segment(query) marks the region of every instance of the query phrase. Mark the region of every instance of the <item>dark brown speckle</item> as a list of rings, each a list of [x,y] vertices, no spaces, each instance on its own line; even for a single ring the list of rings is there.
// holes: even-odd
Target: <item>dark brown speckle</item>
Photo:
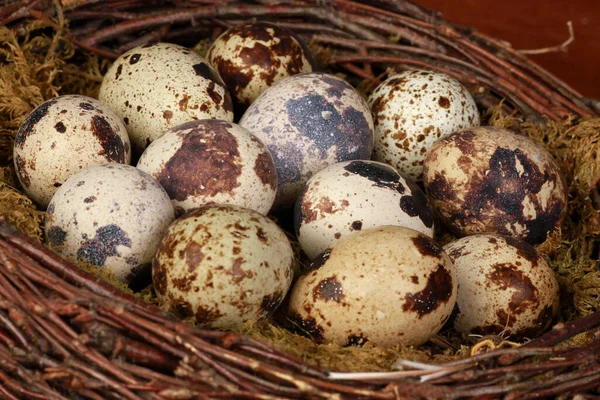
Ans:
[[[323,333],[324,331],[314,318],[310,317],[303,318],[300,314],[293,312],[288,317],[291,323],[291,328],[295,331],[302,334],[307,335],[317,343],[323,343],[324,341]]]
[[[412,240],[415,246],[422,255],[431,257],[440,258],[443,252],[443,248],[437,243],[432,239],[423,234],[419,234],[413,237]]]
[[[496,286],[501,290],[505,290],[509,289],[514,290],[510,301],[508,307],[511,315],[517,315],[530,308],[535,308],[538,303],[538,290],[528,277],[515,266],[509,263],[498,263],[491,267],[492,271],[485,276],[490,283]]]
[[[450,102],[448,98],[443,96],[440,96],[438,102],[439,106],[445,109],[448,109],[450,106]]]
[[[369,340],[362,334],[357,334],[359,335],[352,334],[354,335],[349,335],[347,340],[346,342],[346,346],[356,346],[360,347],[367,343]]]
[[[276,292],[269,295],[265,295],[261,303],[261,308],[266,315],[272,314],[281,303],[284,297],[284,294],[281,290]]]
[[[180,125],[178,129],[185,130],[193,126],[194,130],[186,135],[181,146],[176,152],[166,163],[156,178],[167,192],[171,199],[182,201],[192,195],[198,195],[211,197],[221,193],[228,193],[240,185],[238,180],[241,175],[241,168],[237,140],[228,130],[232,125],[224,121],[204,120],[200,122],[192,122]]]
[[[60,133],[62,133],[66,132],[66,128],[63,122],[57,122],[54,126],[55,130]]]
[[[102,146],[102,150],[99,154],[104,156],[109,162],[124,163],[126,162],[126,152],[125,145],[119,135],[113,130],[112,126],[108,123],[104,117],[100,116],[93,116],[91,124],[92,131]]]
[[[275,191],[277,188],[277,173],[274,162],[271,155],[268,151],[264,151],[257,157],[255,161],[254,170],[256,174],[264,185],[268,186]]]
[[[339,304],[345,296],[343,290],[341,283],[338,281],[336,275],[328,278],[324,279],[315,286],[313,290],[313,301],[322,300],[326,302],[329,301],[334,301]]]
[[[452,278],[449,272],[442,265],[438,265],[437,269],[429,275],[426,286],[422,291],[415,293],[409,293],[405,295],[405,302],[401,308],[405,311],[417,312],[419,318],[434,311],[443,303],[447,303],[452,295],[453,287]]]

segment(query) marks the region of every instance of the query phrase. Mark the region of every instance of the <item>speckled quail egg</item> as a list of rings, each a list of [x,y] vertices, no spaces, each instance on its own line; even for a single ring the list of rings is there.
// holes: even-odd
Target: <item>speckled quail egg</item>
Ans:
[[[532,338],[542,333],[551,325],[553,318],[557,313],[559,302],[559,287],[553,271],[542,257],[538,255],[534,247],[524,241],[510,237],[493,234],[468,236],[446,245],[445,249],[455,265],[458,288],[457,302],[453,316],[455,329],[460,332],[484,335],[501,333],[505,336],[524,338]]]
[[[456,299],[456,283],[454,266],[440,245],[427,236],[409,228],[394,226],[384,226],[358,232],[341,239],[333,247],[320,255],[294,285],[290,294],[288,316],[298,331],[306,333],[319,343],[335,343],[341,345],[362,345],[368,342],[379,346],[410,345],[422,344],[439,331],[451,315]]]
[[[107,164],[89,168],[70,177],[54,195],[48,207],[45,231],[47,241],[53,249],[72,262],[82,262],[111,271],[114,277],[125,283],[130,283],[146,270],[150,270],[150,263],[161,238],[174,218],[173,206],[166,192],[155,179],[146,173],[132,166],[119,164]]]
[[[125,128],[120,120],[109,107],[92,98],[78,95],[65,95],[48,100],[33,110],[23,122],[16,136],[14,146],[14,163],[17,176],[26,194],[44,209],[56,191],[71,175],[94,165],[110,163],[130,163],[131,157],[130,141]]]
[[[244,109],[252,103],[264,90],[283,79],[296,74],[313,70],[310,53],[306,53],[302,44],[294,33],[270,22],[254,22],[234,26],[218,37],[208,50],[207,59],[218,72],[226,84],[234,101]]]
[[[433,238],[433,213],[422,190],[410,180],[406,180],[391,167],[385,164],[373,161],[356,160],[334,164],[318,172],[307,183],[296,204],[294,215],[294,224],[299,242],[304,252],[312,259],[333,245],[340,238],[357,231],[384,225],[398,225],[414,229]]]
[[[277,187],[277,175],[273,159],[264,145],[248,131],[236,124],[218,120],[201,120],[188,122],[171,129],[151,144],[145,151],[138,162],[137,167],[155,177],[166,190],[173,202],[177,215],[196,207],[209,203],[235,204],[267,214],[271,207],[275,198]]]
[[[285,234],[273,221],[255,211],[231,205],[208,205],[193,210],[178,219],[169,229],[160,245],[153,263],[153,284],[160,301],[184,318],[192,318],[203,326],[218,328],[235,328],[270,314],[279,306],[289,289],[293,275],[293,254],[291,246]]]
[[[217,119],[233,121],[233,107],[231,98],[222,80],[205,59],[191,50],[178,45],[167,43],[158,43],[133,48],[122,55],[116,60],[107,72],[100,87],[99,99],[111,107],[123,121],[129,134],[134,152],[139,155],[150,143],[169,129],[188,121],[202,119]]]
[[[240,121],[240,125],[249,130],[266,144],[275,160],[279,185],[274,207],[283,208],[293,206],[303,186],[313,174],[333,163],[358,159],[369,159],[372,151],[373,141],[373,125],[371,113],[365,101],[352,86],[340,78],[323,73],[313,73],[294,75],[267,89],[246,111]]]
[[[431,205],[446,226],[459,236],[483,233],[497,233],[523,239],[532,244],[544,242],[548,234],[559,227],[567,208],[567,190],[565,181],[559,166],[546,149],[532,139],[501,128],[477,127],[449,135],[433,145],[425,160],[424,167],[424,185]]]
[[[471,94],[455,79],[445,74],[432,71],[417,70],[404,72],[389,78],[378,86],[368,99],[373,113],[375,128],[375,142],[372,159],[389,164],[406,176],[414,180],[421,180],[424,159],[426,153],[434,142],[445,135],[460,130],[480,125],[479,113]]]

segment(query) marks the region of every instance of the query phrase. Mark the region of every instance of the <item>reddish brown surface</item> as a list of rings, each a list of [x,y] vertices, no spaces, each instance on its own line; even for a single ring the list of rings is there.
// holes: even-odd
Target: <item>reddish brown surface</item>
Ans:
[[[600,1],[592,0],[508,0],[504,1],[480,0],[413,0],[419,5],[442,12],[443,17],[447,20],[474,28],[490,36],[510,42],[515,49],[534,49],[550,47],[561,44],[568,38],[567,21],[572,21],[575,33],[575,41],[569,47],[566,53],[552,53],[529,56],[535,61],[580,92],[583,96],[600,98]]]

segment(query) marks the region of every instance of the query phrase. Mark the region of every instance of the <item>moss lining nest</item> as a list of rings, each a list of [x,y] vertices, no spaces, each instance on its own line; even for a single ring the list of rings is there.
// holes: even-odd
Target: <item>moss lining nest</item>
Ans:
[[[96,97],[100,83],[109,63],[94,56],[76,53],[71,43],[64,38],[65,27],[37,21],[16,32],[0,26],[0,59],[5,60],[0,67],[0,161],[0,213],[28,235],[41,241],[44,216],[25,195],[19,192],[11,161],[13,141],[19,126],[30,111],[45,100],[60,94],[76,93]],[[579,120],[574,118],[558,123],[549,120],[543,125],[533,124],[512,116],[502,115],[500,106],[485,113],[482,124],[513,129],[542,143],[554,156],[564,171],[569,189],[569,209],[562,228],[538,248],[556,272],[561,286],[561,319],[566,321],[588,315],[600,307],[600,271],[598,264],[600,241],[600,165],[598,160],[600,149],[600,119]],[[266,340],[309,363],[341,371],[357,370],[366,371],[389,370],[397,358],[419,361],[442,361],[468,355],[473,350],[467,340],[448,333],[442,338],[418,349],[401,346],[386,349],[368,345],[361,348],[330,345],[318,345],[306,338],[292,333],[268,319],[243,327],[242,332],[255,338]],[[151,289],[146,289],[138,295],[152,302]],[[573,340],[590,341],[589,335],[581,335]],[[197,46],[198,51],[205,51],[206,41]],[[101,269],[85,268],[101,276]],[[506,343],[498,338],[493,338],[497,346]],[[320,49],[320,54],[325,56],[326,50]]]

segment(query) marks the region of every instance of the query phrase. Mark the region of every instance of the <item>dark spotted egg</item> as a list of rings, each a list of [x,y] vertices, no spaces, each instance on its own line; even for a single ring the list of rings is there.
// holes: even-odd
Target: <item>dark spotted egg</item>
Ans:
[[[46,239],[50,246],[64,257],[73,262],[81,262],[111,271],[116,279],[131,284],[144,270],[149,270],[151,261],[161,238],[174,218],[173,206],[166,192],[155,179],[146,173],[132,166],[120,164],[107,164],[89,168],[70,177],[54,195],[48,207],[45,228]]]
[[[334,164],[320,171],[309,180],[297,201],[294,216],[294,223],[298,240],[304,252],[311,260],[331,246],[341,238],[358,231],[384,225],[397,225],[414,229],[433,238],[433,213],[422,190],[410,180],[406,180],[391,167],[385,164],[373,161],[354,160]]]
[[[302,73],[283,80],[265,91],[247,110],[240,121],[240,125],[252,132],[267,146],[274,158],[277,169],[279,186],[274,206],[281,207],[293,206],[303,186],[312,175],[324,168],[336,162],[370,158],[373,145],[373,126],[372,117],[367,103],[352,86],[340,78],[323,73]]]
[[[78,95],[65,95],[48,100],[33,110],[26,118],[20,127],[14,142],[14,163],[17,176],[26,194],[44,209],[56,191],[70,176],[90,166],[111,163],[130,163],[131,157],[130,141],[126,130],[122,122],[109,107],[92,98]]]
[[[169,129],[188,121],[202,119],[217,119],[233,121],[233,107],[231,98],[225,85],[218,75],[204,58],[185,47],[168,43],[158,43],[133,48],[119,57],[108,70],[103,80],[99,94],[99,99],[111,107],[123,121],[129,134],[134,152],[139,155],[153,141]]]
[[[440,138],[453,132],[479,125],[480,121],[478,109],[471,95],[461,83],[446,74],[430,71],[408,71],[392,76],[378,86],[368,99],[374,116],[375,130],[375,143],[372,159],[389,164],[406,176],[414,180],[421,180],[424,159],[426,153],[434,142]]]
[[[271,207],[275,198],[277,187],[277,175],[273,159],[266,147],[248,131],[236,124],[218,120],[201,120],[184,123],[168,131],[149,146],[139,160],[137,167],[155,177],[168,193],[178,215],[193,208],[210,203],[235,204],[267,214]]]
[[[310,335],[317,343],[335,343],[341,345],[361,345],[369,343],[381,346],[410,345],[420,345],[438,332],[449,318],[455,304],[457,284],[454,266],[441,246],[428,236],[408,228],[396,226],[386,226],[365,230],[348,236],[342,239],[312,262],[310,269],[301,276],[294,285],[290,295],[288,316],[298,331]]]
[[[544,242],[549,233],[559,228],[567,207],[567,190],[565,181],[559,166],[546,149],[532,139],[501,128],[477,127],[449,135],[434,144],[427,155],[424,165],[424,184],[430,203],[445,225],[460,236],[482,233],[497,233],[523,239],[529,243],[536,244]]]
[[[235,26],[229,29],[216,39],[208,51],[207,59],[218,72],[226,84],[235,103],[244,109],[252,103],[264,90],[283,79],[299,73],[312,71],[311,57],[297,37],[290,31],[270,22],[255,22]]]
[[[190,318],[204,326],[219,328],[237,328],[250,321],[255,321],[272,313],[283,300],[291,284],[293,273],[293,251],[285,233],[270,219],[252,210],[230,205],[209,205],[192,210],[174,222],[161,242],[152,266],[154,287],[160,301],[183,318]]]
[[[538,255],[534,247],[519,239],[493,234],[468,236],[446,245],[445,249],[455,265],[458,291],[453,323],[456,330],[463,333],[484,335],[499,334],[513,338],[532,338],[542,333],[549,327],[558,311],[559,299],[559,287],[553,271],[542,257]]]

